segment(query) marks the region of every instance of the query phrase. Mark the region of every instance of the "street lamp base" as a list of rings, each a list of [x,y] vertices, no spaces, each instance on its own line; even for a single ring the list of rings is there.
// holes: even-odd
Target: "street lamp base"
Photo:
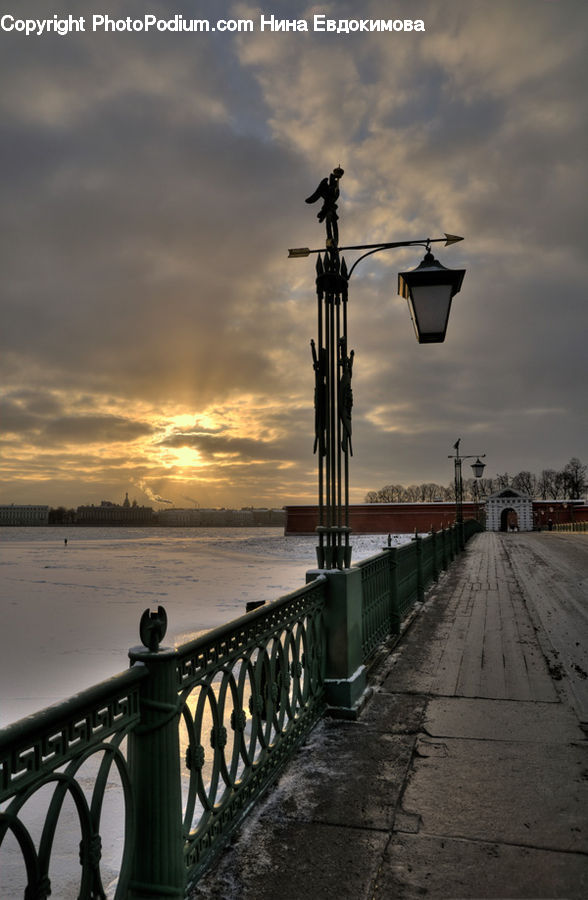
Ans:
[[[319,525],[316,529],[320,544],[316,547],[317,563],[318,569],[347,569],[351,567],[352,547],[348,541],[352,529],[348,526],[327,526]]]

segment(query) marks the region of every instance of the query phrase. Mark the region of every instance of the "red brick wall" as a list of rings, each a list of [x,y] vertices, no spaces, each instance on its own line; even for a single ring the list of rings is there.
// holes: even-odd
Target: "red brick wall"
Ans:
[[[554,525],[563,524],[575,521],[585,521],[587,516],[587,508],[583,501],[568,501],[559,500],[555,501],[533,501],[533,510],[534,528],[547,528],[550,518]]]
[[[440,503],[406,503],[358,504],[350,507],[350,523],[352,531],[359,534],[405,534],[414,533],[415,528],[423,534],[433,529],[438,530],[455,522],[455,504],[450,502]],[[533,510],[535,527],[547,527],[547,522],[550,517],[554,524],[561,524],[586,517],[586,508],[581,501],[575,501],[580,508],[573,510],[571,501],[533,501]],[[286,506],[285,534],[313,534],[318,523],[318,506]],[[463,502],[463,519],[478,518],[484,522],[485,503]]]
[[[436,531],[455,522],[455,503],[391,503],[389,504],[359,504],[350,507],[350,525],[353,533],[376,534],[413,533],[415,528],[420,532],[429,532],[433,527]],[[286,506],[285,534],[313,534],[318,523],[318,506]],[[483,504],[463,503],[463,519],[474,518],[483,512]]]

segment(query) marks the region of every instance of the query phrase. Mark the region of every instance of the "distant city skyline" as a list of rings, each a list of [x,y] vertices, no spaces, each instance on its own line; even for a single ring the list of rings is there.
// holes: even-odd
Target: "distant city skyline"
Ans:
[[[268,507],[317,501],[311,340],[316,333],[313,259],[287,259],[287,247],[321,245],[324,230],[304,200],[338,163],[344,168],[339,204],[341,244],[368,243],[460,234],[465,241],[434,252],[445,266],[467,269],[461,291],[454,300],[445,344],[417,345],[405,302],[397,296],[397,272],[420,263],[421,250],[388,251],[363,261],[350,282],[349,341],[354,353],[351,503],[389,483],[452,482],[452,447],[459,436],[463,454],[486,453],[487,474],[562,468],[572,456],[588,459],[585,392],[588,266],[584,244],[588,133],[585,86],[588,75],[588,9],[585,4],[531,0],[414,0],[409,15],[424,22],[425,31],[320,32],[312,29],[315,8],[283,1],[277,9],[202,0],[198,17],[250,18],[256,25],[250,33],[91,32],[31,35],[5,30],[0,33],[2,164],[1,176],[0,503],[40,503],[70,507],[128,495],[157,506]],[[309,21],[309,32],[260,30],[260,14]],[[337,20],[358,18],[355,5],[337,0],[321,11]],[[389,3],[366,0],[360,18],[389,20]],[[44,18],[48,12],[41,0],[21,0],[17,17]],[[169,19],[178,12],[177,3],[161,0],[158,13]],[[96,12],[89,0],[79,0],[76,17]]]
[[[586,498],[588,489],[588,466],[577,458],[572,458],[558,470],[545,468],[536,474],[527,470],[477,478],[468,474],[467,465],[471,460],[464,462],[463,475],[464,495],[474,500],[485,497],[506,487],[511,487],[535,499],[565,500],[572,497]],[[425,502],[450,501],[454,491],[454,477],[446,483],[417,481],[410,484],[388,483],[370,491],[359,502]],[[83,506],[146,506],[151,502],[155,511],[170,509],[193,510],[220,509],[246,510],[259,509],[279,509],[290,504],[277,505],[271,502],[265,505],[245,503],[240,506],[231,507],[227,505],[204,507],[194,499],[184,498],[190,505],[183,504],[174,505],[170,501],[156,500],[141,502],[126,491],[122,502],[103,497],[98,501],[75,503],[68,507],[65,503],[47,504],[53,509],[75,510]]]

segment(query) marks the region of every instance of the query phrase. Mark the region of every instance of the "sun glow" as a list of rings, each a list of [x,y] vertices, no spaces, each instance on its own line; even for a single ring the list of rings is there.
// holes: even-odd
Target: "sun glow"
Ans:
[[[161,452],[160,462],[166,469],[173,469],[186,470],[196,468],[202,468],[207,465],[202,459],[201,455],[196,449],[189,447],[179,447],[175,448],[167,448]]]
[[[19,440],[16,433],[4,437],[11,451],[0,456],[0,485],[19,485],[23,496],[30,500],[70,505],[124,497],[124,492],[138,487],[145,497],[137,496],[138,502],[155,501],[160,497],[178,506],[186,505],[186,498],[197,495],[199,502],[215,505],[260,503],[270,505],[300,494],[300,482],[293,489],[286,486],[286,469],[290,477],[296,465],[284,454],[284,407],[276,405],[275,398],[261,394],[241,393],[201,408],[174,403],[166,408],[139,401],[130,408],[122,397],[109,395],[69,395],[54,391],[44,396],[47,412],[28,411],[24,397],[12,400],[16,413],[26,414],[36,427]],[[297,411],[301,398],[292,393],[285,408]],[[75,480],[82,478],[83,490],[74,490]]]

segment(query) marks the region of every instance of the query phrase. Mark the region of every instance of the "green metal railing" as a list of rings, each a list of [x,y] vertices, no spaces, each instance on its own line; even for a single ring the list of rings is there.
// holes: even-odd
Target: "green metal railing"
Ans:
[[[422,577],[419,571],[420,561],[420,541],[417,539],[397,550],[397,568],[398,604],[400,619],[404,619],[410,612],[416,603],[422,599]]]
[[[379,645],[390,636],[399,634],[401,622],[408,616],[416,603],[422,601],[426,590],[438,577],[441,570],[446,568],[460,551],[458,525],[433,533],[423,538],[416,534],[411,542],[396,548],[385,548],[382,553],[357,563],[362,575],[362,645],[364,661],[368,661]],[[463,524],[464,538],[466,542],[482,527],[474,520],[468,520]]]
[[[183,812],[186,863],[192,879],[196,877],[241,818],[246,810],[263,792],[309,732],[325,709],[324,678],[325,654],[324,609],[327,581],[322,577],[279,602],[255,611],[242,618],[238,628],[220,628],[178,650],[176,669],[184,730],[184,758],[190,774]],[[210,749],[206,748],[207,726],[210,726]]]
[[[392,633],[398,633],[400,622],[397,604],[396,567],[396,549],[390,548],[357,564],[362,576],[362,646],[364,660],[369,658],[378,646]]]
[[[554,526],[553,530],[560,532],[579,533],[588,533],[588,521],[577,522],[560,524]]]
[[[80,898],[99,898],[105,896],[100,873],[101,847],[101,813],[112,770],[116,770],[124,799],[124,843],[116,898],[127,897],[135,837],[135,811],[132,781],[123,749],[123,741],[140,722],[140,686],[147,674],[145,670],[137,668],[116,676],[57,705],[5,728],[0,733],[0,846],[9,832],[19,849],[26,875],[23,887],[24,900],[45,900],[51,893],[50,870],[53,845],[64,806],[74,804],[80,838],[79,857],[81,868],[79,892]],[[34,834],[35,820],[31,825],[31,814],[40,804],[47,807],[46,816]],[[16,896],[1,880],[1,896]],[[86,785],[89,767],[93,774],[93,783],[89,793]]]
[[[177,648],[159,647],[165,633],[165,611],[144,614],[140,629],[144,645],[129,651],[132,668],[59,704],[0,730],[0,861],[8,857],[9,878],[18,870],[22,890],[17,894],[0,869],[0,896],[23,896],[27,900],[66,896],[54,869],[73,862],[72,841],[78,840],[79,869],[68,874],[68,895],[90,900],[111,895],[116,898],[184,898],[187,883],[194,883],[328,707],[332,714],[354,717],[365,688],[365,664],[387,636],[399,633],[401,624],[428,587],[460,550],[455,527],[383,551],[346,571],[308,573],[308,585]],[[103,814],[115,789],[121,797],[119,862],[115,870],[103,858],[102,845],[110,827]],[[55,837],[68,816],[66,855]],[[464,531],[466,541],[481,526],[466,521]]]

